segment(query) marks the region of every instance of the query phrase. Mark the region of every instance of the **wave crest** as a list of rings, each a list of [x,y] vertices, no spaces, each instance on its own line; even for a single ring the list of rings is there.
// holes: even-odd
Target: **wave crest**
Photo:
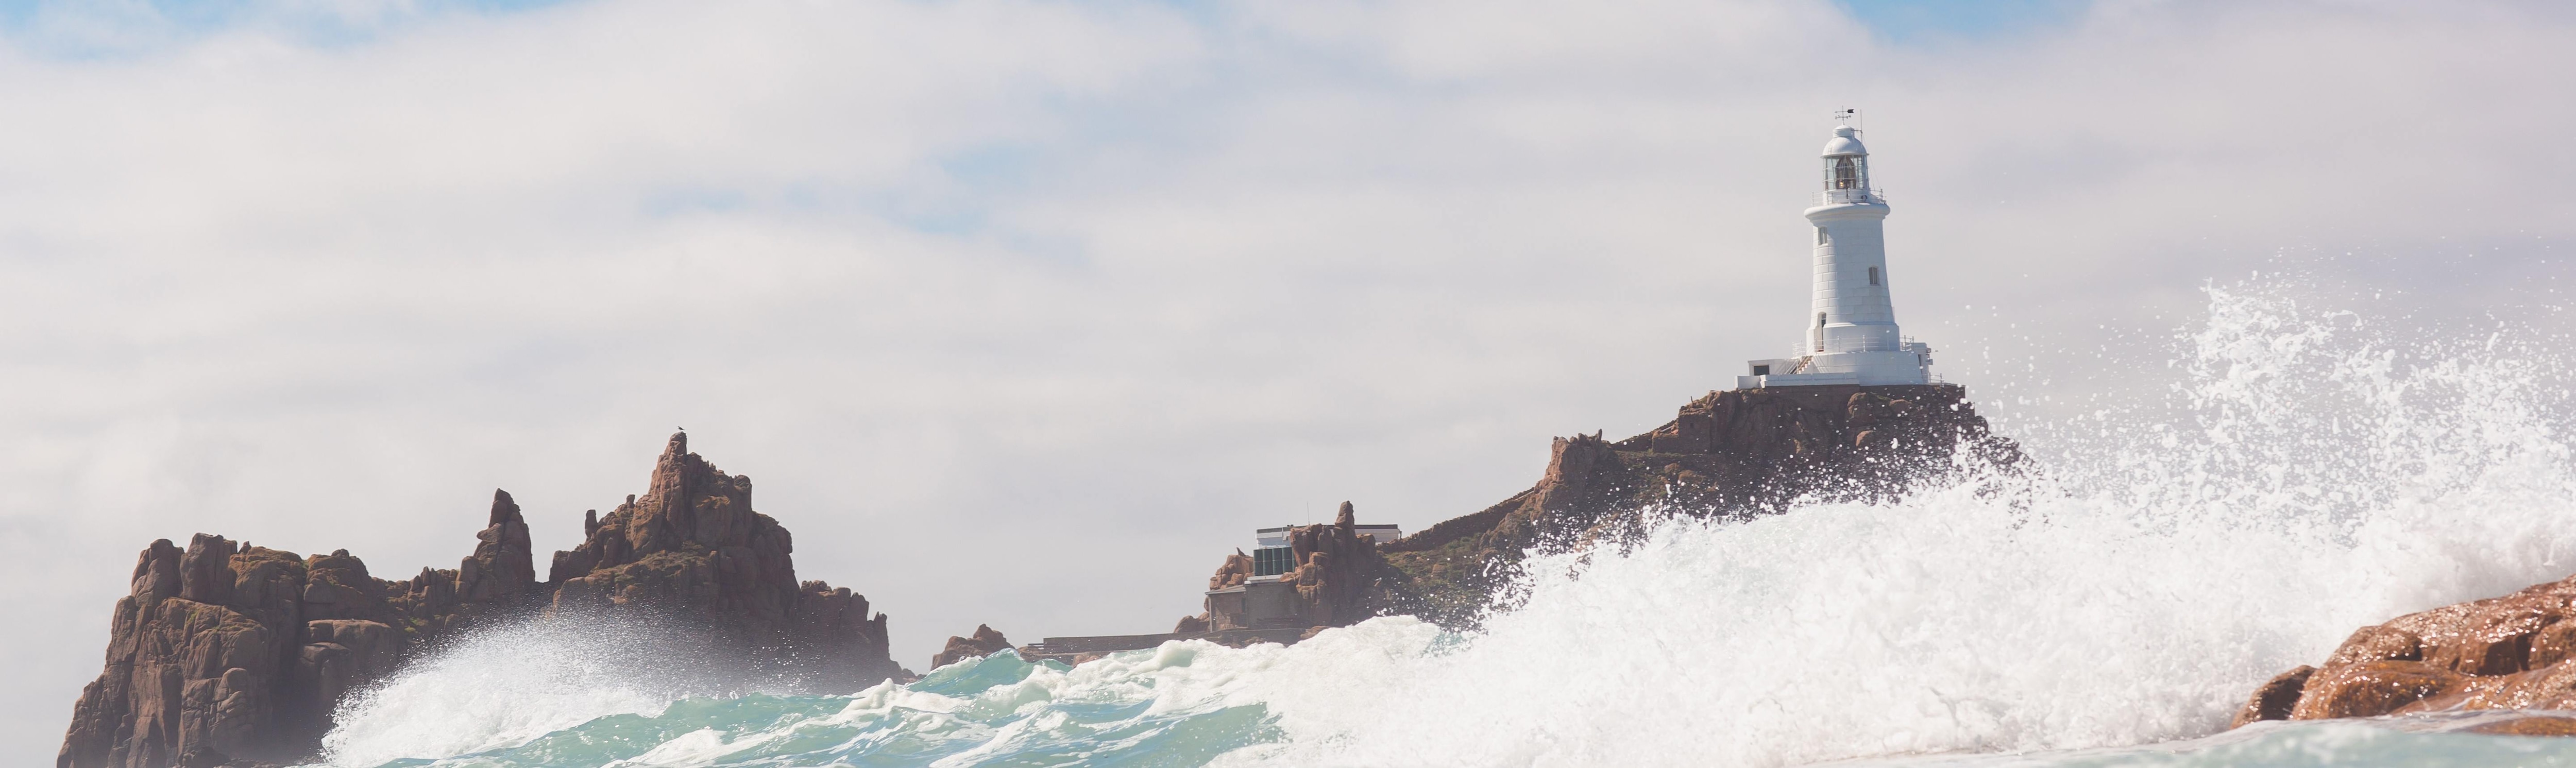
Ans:
[[[1003,655],[941,669],[913,686],[882,685],[851,697],[684,699],[663,707],[557,702],[525,707],[602,710],[573,724],[524,715],[480,726],[471,766],[1061,763],[1067,765],[1785,765],[1856,758],[2099,749],[2215,734],[2254,684],[2285,668],[2324,657],[2354,626],[2566,576],[2576,560],[2576,454],[2562,438],[2567,396],[2549,347],[2519,344],[2513,335],[2401,342],[2359,313],[2312,310],[2258,287],[2211,290],[2209,320],[2178,338],[2163,397],[2119,402],[2017,434],[2033,452],[2020,473],[1931,488],[1898,502],[1810,504],[1789,514],[1736,523],[1670,519],[1639,543],[1528,559],[1514,608],[1463,637],[1405,618],[1377,619],[1285,648],[1176,643],[1068,669]],[[2386,755],[2471,750],[2458,734],[2395,734],[2300,724],[2229,737],[2240,751],[2072,753],[2036,764],[2186,764],[2219,753],[2295,763],[2336,743]],[[363,701],[331,742],[348,756],[467,754],[459,747],[397,747],[375,723],[482,700],[428,689],[491,681],[434,663]]]

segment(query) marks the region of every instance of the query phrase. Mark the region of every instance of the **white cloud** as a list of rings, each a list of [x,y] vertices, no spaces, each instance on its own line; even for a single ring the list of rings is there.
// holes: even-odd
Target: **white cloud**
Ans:
[[[503,15],[368,10],[369,39],[321,43],[259,23],[167,37],[116,56],[62,57],[32,32],[0,51],[0,373],[1,528],[23,555],[3,567],[22,626],[0,649],[44,674],[5,705],[29,756],[43,752],[89,675],[130,550],[202,529],[301,551],[347,547],[389,577],[463,556],[489,487],[507,487],[530,509],[541,548],[569,545],[580,513],[637,492],[662,434],[684,423],[713,461],[759,480],[760,506],[797,532],[804,575],[855,587],[893,614],[900,661],[919,666],[942,637],[991,622],[1013,636],[1155,630],[1196,607],[1194,584],[1255,525],[1318,517],[1347,497],[1368,517],[1419,526],[1496,501],[1534,480],[1551,434],[1638,431],[1791,340],[1804,300],[1801,208],[1828,110],[1866,106],[1880,179],[1894,190],[1894,276],[1908,330],[1944,348],[1975,392],[2039,392],[2017,338],[2079,350],[2114,328],[2173,323],[2203,279],[2237,277],[2280,249],[2368,256],[2305,267],[2418,292],[2456,310],[2555,285],[2567,218],[2566,12],[2544,5],[2117,3],[2066,29],[1974,47],[1885,47],[1823,4],[1285,3],[1190,8],[1014,2],[583,3]]]

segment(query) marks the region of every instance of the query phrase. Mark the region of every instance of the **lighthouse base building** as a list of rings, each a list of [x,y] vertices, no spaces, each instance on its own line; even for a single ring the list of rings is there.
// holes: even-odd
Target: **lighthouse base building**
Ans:
[[[1748,372],[1737,380],[1739,388],[1835,385],[1915,385],[1933,383],[1931,347],[1903,336],[1893,316],[1890,274],[1885,253],[1883,222],[1890,210],[1882,191],[1870,186],[1868,156],[1855,127],[1837,126],[1823,151],[1823,187],[1804,214],[1814,229],[1811,315],[1796,356],[1748,361]]]

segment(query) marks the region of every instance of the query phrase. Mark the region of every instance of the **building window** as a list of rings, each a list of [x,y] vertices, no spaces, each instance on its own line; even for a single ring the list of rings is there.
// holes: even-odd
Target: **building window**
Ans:
[[[1759,376],[1766,376],[1770,374],[1770,366],[1766,365],[1756,365],[1752,367],[1752,375]]]
[[[1816,227],[1816,244],[1820,246],[1827,245],[1829,242],[1826,228],[1821,227]]]
[[[1295,567],[1294,557],[1292,548],[1286,547],[1269,547],[1254,550],[1254,576],[1269,576],[1287,573]]]
[[[1879,271],[1879,267],[1868,267],[1868,278],[1870,286],[1876,286],[1880,284]]]
[[[1858,169],[1852,158],[1845,157],[1836,159],[1834,167],[1834,189],[1853,189],[1858,187]]]
[[[1818,327],[1824,327],[1827,323],[1827,314],[1820,312],[1817,321]]]

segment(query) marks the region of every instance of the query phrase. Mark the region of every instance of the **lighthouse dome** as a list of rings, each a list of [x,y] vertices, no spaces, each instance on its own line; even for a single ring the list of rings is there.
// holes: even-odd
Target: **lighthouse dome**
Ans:
[[[1825,146],[1821,155],[1827,157],[1864,156],[1868,153],[1856,135],[1858,131],[1846,125],[1834,128],[1834,136]]]

